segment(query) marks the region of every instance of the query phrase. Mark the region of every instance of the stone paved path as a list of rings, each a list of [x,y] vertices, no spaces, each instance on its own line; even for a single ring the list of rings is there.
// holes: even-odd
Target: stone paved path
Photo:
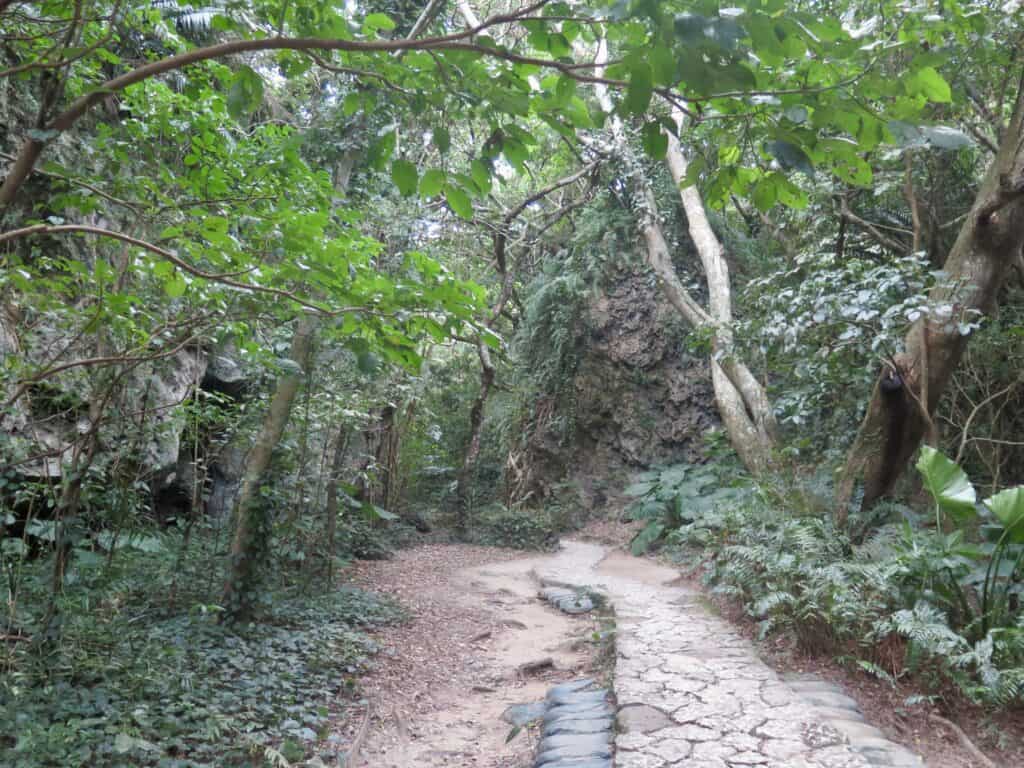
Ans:
[[[568,541],[557,555],[537,561],[534,571],[544,584],[595,588],[607,595],[617,614],[617,659],[613,683],[619,706],[615,764],[619,768],[737,768],[741,766],[767,766],[771,768],[868,768],[872,766],[922,766],[920,759],[863,722],[854,702],[830,685],[812,680],[784,680],[758,659],[753,647],[728,624],[702,606],[698,592],[667,584],[676,574],[632,558],[606,559],[609,550],[597,545]]]

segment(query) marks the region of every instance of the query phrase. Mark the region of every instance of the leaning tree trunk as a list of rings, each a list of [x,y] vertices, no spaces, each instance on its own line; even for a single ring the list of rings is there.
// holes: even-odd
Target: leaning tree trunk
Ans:
[[[778,428],[772,407],[764,387],[744,364],[735,357],[733,350],[731,286],[728,266],[722,245],[711,227],[699,191],[692,185],[683,187],[688,165],[678,141],[670,134],[668,138],[667,162],[674,182],[680,187],[680,195],[687,219],[689,232],[703,266],[709,293],[709,309],[714,324],[713,347],[715,353],[711,362],[713,384],[719,409],[728,434],[745,464],[752,469],[763,471],[771,464],[772,454],[778,435]]]
[[[959,323],[992,312],[1001,286],[1009,270],[1024,248],[1024,83],[1022,79],[1010,123],[1003,134],[1001,144],[945,264],[946,281],[932,290],[930,300],[933,310],[910,329],[905,340],[905,350],[886,365],[875,386],[868,409],[846,463],[837,490],[836,522],[845,526],[854,489],[860,481],[864,489],[862,505],[867,508],[890,493],[926,434],[934,428],[934,413],[970,338],[960,332]]]
[[[754,474],[760,474],[771,467],[777,432],[777,424],[765,390],[747,367],[732,352],[731,324],[732,320],[729,275],[721,244],[710,227],[699,192],[693,188],[681,189],[681,197],[688,221],[690,234],[705,270],[710,299],[708,312],[691,296],[676,273],[669,248],[661,226],[656,200],[650,184],[629,146],[621,120],[616,116],[606,86],[599,84],[595,87],[603,109],[611,115],[610,125],[615,150],[627,161],[636,211],[637,224],[645,243],[645,261],[659,279],[659,284],[665,296],[686,322],[694,329],[710,329],[715,353],[711,360],[712,380],[720,415],[731,443],[745,466]],[[687,165],[678,142],[670,134],[667,158],[670,170],[677,185],[685,178]],[[597,58],[599,63],[607,60],[607,43],[602,39],[599,43]],[[603,65],[595,70],[599,76],[603,73]]]
[[[280,440],[288,421],[292,405],[309,362],[315,327],[314,319],[303,315],[297,322],[291,344],[290,359],[298,366],[298,370],[288,371],[280,377],[262,426],[248,457],[236,505],[235,530],[230,552],[229,574],[223,592],[223,603],[229,620],[245,620],[252,614],[251,591],[254,585],[262,549],[267,543],[267,521],[261,507],[260,488],[269,467],[273,450]]]

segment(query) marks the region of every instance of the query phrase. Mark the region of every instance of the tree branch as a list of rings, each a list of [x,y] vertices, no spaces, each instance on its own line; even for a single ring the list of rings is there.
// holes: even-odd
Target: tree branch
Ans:
[[[897,241],[890,238],[881,232],[879,228],[870,222],[856,215],[850,208],[847,200],[845,196],[840,196],[841,215],[852,223],[862,228],[877,242],[884,247],[897,253],[905,253],[907,248]]]
[[[0,234],[0,243],[22,237],[40,234],[91,234],[118,240],[151,252],[169,261],[184,271],[197,277],[250,292],[271,295],[286,299],[319,314],[331,317],[353,312],[372,312],[367,307],[347,307],[331,310],[310,302],[287,290],[245,283],[232,279],[248,271],[218,274],[205,272],[189,264],[168,250],[126,234],[98,227],[85,225],[53,225],[39,224]]]
[[[317,38],[291,38],[278,36],[260,39],[233,40],[196,49],[145,64],[110,80],[75,100],[45,128],[52,131],[62,132],[68,130],[90,109],[109,95],[150,78],[205,61],[243,53],[278,50],[315,51],[338,51],[358,53],[400,52],[407,50],[470,50],[511,61],[517,61],[509,52],[479,45],[459,43],[490,27],[511,23],[544,7],[550,0],[541,0],[531,5],[510,13],[492,16],[473,28],[452,34],[416,40],[410,39],[361,41]],[[0,189],[0,206],[8,206],[14,199],[21,186],[34,167],[45,145],[44,141],[26,138]],[[558,62],[536,59],[542,66],[558,68]]]

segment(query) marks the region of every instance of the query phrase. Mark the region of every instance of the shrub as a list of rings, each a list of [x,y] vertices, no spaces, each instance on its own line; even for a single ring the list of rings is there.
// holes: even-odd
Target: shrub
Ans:
[[[500,505],[492,505],[487,508],[476,526],[479,543],[492,546],[506,547],[514,549],[547,551],[556,548],[558,541],[558,537],[550,521],[541,513],[515,509],[510,509]]]

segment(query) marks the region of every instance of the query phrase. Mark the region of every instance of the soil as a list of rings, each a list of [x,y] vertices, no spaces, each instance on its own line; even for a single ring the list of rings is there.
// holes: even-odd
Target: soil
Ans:
[[[710,607],[739,628],[756,645],[763,660],[780,673],[793,672],[814,674],[843,687],[859,704],[868,722],[882,730],[888,738],[905,745],[921,755],[929,768],[985,768],[948,728],[929,719],[934,714],[951,721],[960,727],[975,745],[999,768],[1024,767],[1024,712],[991,713],[969,702],[952,690],[927,691],[916,681],[899,681],[896,687],[857,668],[852,668],[829,655],[810,655],[797,647],[791,638],[776,635],[764,640],[757,639],[757,624],[737,602],[711,592],[693,578],[681,574],[679,582],[704,591]],[[580,536],[608,545],[624,547],[640,526],[607,519],[593,521]],[[907,705],[911,697],[922,697],[927,703]],[[666,564],[680,567],[666,558],[655,558]]]
[[[376,638],[382,648],[374,669],[359,680],[360,694],[369,702],[372,713],[359,767],[402,768],[437,766],[476,768],[512,768],[529,765],[535,748],[534,734],[525,731],[508,740],[512,727],[500,718],[509,705],[541,700],[551,685],[595,673],[595,645],[588,641],[598,627],[594,617],[573,618],[557,612],[536,598],[537,589],[527,557],[502,549],[432,544],[401,551],[391,561],[357,562],[347,574],[347,583],[393,596],[411,613],[409,622],[380,630]],[[522,673],[521,666],[550,658],[553,664],[537,672]],[[350,714],[347,734],[350,740],[362,721],[358,709]],[[486,568],[501,563],[520,563],[522,567],[504,567],[499,575]]]

